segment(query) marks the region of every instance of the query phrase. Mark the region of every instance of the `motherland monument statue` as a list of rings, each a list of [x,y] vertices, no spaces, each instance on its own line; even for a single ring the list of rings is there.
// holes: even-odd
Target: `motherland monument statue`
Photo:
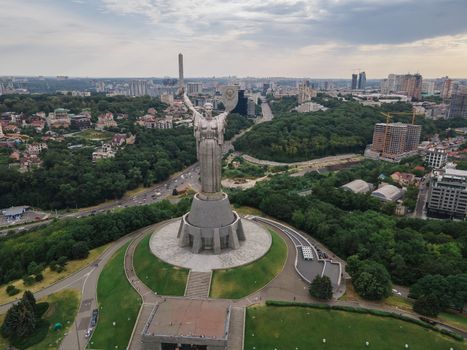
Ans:
[[[228,86],[224,89],[222,97],[225,111],[217,116],[213,116],[213,103],[205,103],[202,113],[195,109],[185,90],[183,74],[183,56],[179,53],[179,94],[183,96],[183,102],[192,113],[197,155],[200,166],[201,191],[194,196],[191,211],[183,216],[177,237],[181,246],[190,246],[193,253],[199,253],[204,250],[211,250],[217,255],[225,248],[236,249],[240,247],[240,241],[245,240],[241,219],[231,208],[227,195],[221,191],[221,167],[225,125],[227,116],[235,107],[238,101],[237,86]]]

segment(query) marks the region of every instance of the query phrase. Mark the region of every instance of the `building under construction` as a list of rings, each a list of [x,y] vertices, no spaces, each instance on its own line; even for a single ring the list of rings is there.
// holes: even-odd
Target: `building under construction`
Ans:
[[[368,153],[372,153],[373,157],[371,158],[380,158],[398,162],[401,159],[407,156],[413,155],[417,150],[420,141],[421,131],[421,126],[417,125],[400,123],[376,123],[373,135],[373,142]]]

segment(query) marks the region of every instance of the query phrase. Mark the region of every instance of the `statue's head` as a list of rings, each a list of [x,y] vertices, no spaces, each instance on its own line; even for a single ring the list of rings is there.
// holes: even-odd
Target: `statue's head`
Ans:
[[[205,114],[205,116],[207,119],[211,119],[212,117],[213,106],[212,103],[205,103],[204,106]]]

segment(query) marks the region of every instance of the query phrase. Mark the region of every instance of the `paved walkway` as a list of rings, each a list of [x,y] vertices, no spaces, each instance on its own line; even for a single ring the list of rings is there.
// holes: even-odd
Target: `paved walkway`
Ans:
[[[208,298],[210,289],[212,275],[212,271],[208,272],[202,272],[190,271],[187,283],[185,292],[185,296],[189,298]]]

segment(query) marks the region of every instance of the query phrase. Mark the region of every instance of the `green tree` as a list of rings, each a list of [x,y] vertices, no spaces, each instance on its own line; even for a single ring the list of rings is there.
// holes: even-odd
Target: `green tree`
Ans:
[[[317,275],[313,280],[311,284],[310,283],[309,291],[310,295],[318,299],[325,300],[330,300],[332,297],[332,286],[330,278],[327,276],[322,276]]]
[[[429,295],[425,296],[425,295],[415,301],[413,306],[413,310],[418,313],[426,316],[435,317],[438,315],[441,310],[441,308],[438,297],[437,297],[433,295]]]
[[[28,291],[23,294],[21,301],[14,305],[8,310],[1,328],[1,332],[3,337],[12,339],[25,337],[31,334],[34,330],[36,328],[37,320],[35,312],[35,300],[32,294]]]
[[[74,244],[73,245],[71,251],[72,249],[72,258],[75,259],[82,259],[87,258],[87,257],[89,254],[89,250],[88,246],[86,242],[81,241]]]
[[[391,281],[390,276],[386,269],[382,264],[367,260],[362,262],[362,265],[352,278],[352,282],[355,289],[360,296],[366,299],[373,300],[380,300],[388,297],[391,293]]]

